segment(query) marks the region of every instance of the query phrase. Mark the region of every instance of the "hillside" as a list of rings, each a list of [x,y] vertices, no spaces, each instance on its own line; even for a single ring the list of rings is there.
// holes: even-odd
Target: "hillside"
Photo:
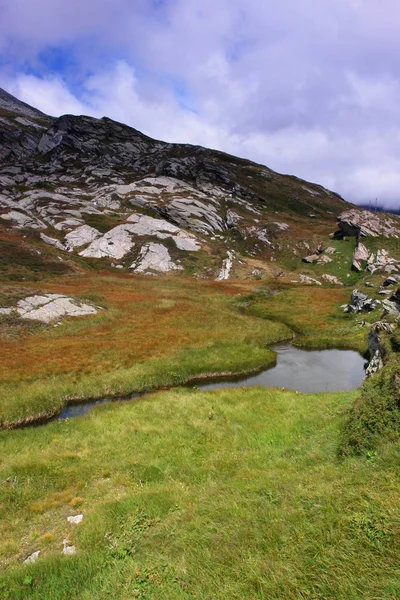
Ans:
[[[167,143],[154,140],[131,128],[106,118],[99,119],[66,115],[56,119],[44,115],[3,92],[0,96],[1,218],[3,236],[12,227],[15,237],[27,251],[29,243],[42,250],[43,260],[56,256],[49,246],[57,249],[61,262],[82,264],[81,258],[106,259],[108,266],[129,269],[133,272],[160,272],[180,270],[203,277],[218,277],[225,259],[237,266],[243,258],[241,272],[251,271],[251,257],[272,261],[284,248],[296,253],[296,247],[302,240],[331,230],[337,217],[348,205],[337,195],[321,187],[290,176],[280,175],[261,165],[201,147]],[[25,242],[17,234],[23,230]]]
[[[215,150],[154,140],[113,120],[78,116],[49,117],[0,90],[0,599],[9,600],[195,599],[352,600],[400,598],[397,556],[400,542],[399,485],[400,217],[361,210],[322,187]],[[366,357],[368,378],[362,388],[332,393],[327,386],[312,394],[289,389],[285,368],[280,387],[236,387],[203,391],[200,381],[255,374],[273,367],[280,358],[273,345],[285,343],[303,349],[357,350],[361,381]],[[87,403],[89,414],[73,416]],[[317,353],[302,352],[318,364]]]

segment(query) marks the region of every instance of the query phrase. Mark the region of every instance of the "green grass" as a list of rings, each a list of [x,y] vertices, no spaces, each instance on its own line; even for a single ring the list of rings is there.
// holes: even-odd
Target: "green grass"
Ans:
[[[66,274],[72,271],[69,265],[65,262],[60,262],[51,258],[44,253],[37,252],[34,248],[29,247],[13,240],[0,240],[0,254],[2,258],[0,265],[0,275],[3,280],[8,281],[39,281],[46,278],[58,276]]]
[[[376,448],[381,444],[383,439],[398,439],[400,431],[400,401],[399,356],[398,352],[392,352],[389,357],[383,369],[378,373],[366,381],[362,389],[359,401],[353,406],[349,412],[348,418],[343,430],[343,436],[340,447],[340,452],[345,455],[353,453],[360,454],[368,452],[375,452]]]
[[[61,327],[25,326],[21,324],[16,329],[13,317],[9,328],[6,321],[0,329],[3,338],[2,359],[0,366],[0,426],[4,428],[38,419],[42,419],[61,411],[66,402],[127,394],[178,385],[194,377],[223,373],[244,373],[274,364],[275,356],[267,347],[273,343],[293,338],[293,330],[297,335],[295,341],[298,345],[317,348],[341,347],[365,351],[367,329],[355,326],[355,316],[345,315],[339,305],[348,298],[345,290],[299,288],[283,289],[273,297],[264,286],[254,289],[253,284],[246,287],[251,293],[243,294],[242,283],[237,288],[173,279],[157,279],[102,276],[92,276],[83,278],[71,278],[44,290],[89,299],[105,308],[92,318],[66,320]],[[14,297],[19,293],[17,287],[5,289]]]
[[[120,368],[108,373],[93,375],[57,376],[31,382],[24,385],[9,383],[0,386],[1,399],[0,410],[0,429],[42,420],[60,412],[67,402],[76,402],[108,396],[124,396],[136,392],[143,392],[180,385],[193,379],[228,374],[244,374],[271,366],[276,362],[275,353],[267,348],[267,344],[287,339],[288,331],[281,327],[271,327],[262,345],[241,342],[213,344],[205,347],[188,349],[177,354],[169,359],[157,358],[139,362],[128,368]]]
[[[132,403],[102,406],[83,418],[32,429],[1,433],[0,499],[3,515],[0,540],[2,579],[0,585],[2,599],[82,600],[115,598],[194,599],[354,600],[375,599],[389,600],[400,597],[399,552],[400,447],[394,444],[383,446],[377,455],[337,461],[336,452],[341,424],[359,392],[305,395],[294,392],[253,388],[202,393],[195,390],[164,391]],[[79,550],[74,557],[61,557],[62,541],[67,535]],[[34,566],[21,565],[22,560],[39,548],[42,556]],[[84,521],[78,526],[68,525],[66,516],[83,512]]]
[[[247,314],[268,320],[283,323],[296,334],[292,344],[307,348],[322,349],[336,348],[357,350],[361,353],[367,353],[367,329],[358,325],[361,316],[345,314],[341,306],[344,300],[349,302],[348,291],[341,289],[332,289],[326,288],[320,289],[283,286],[274,296],[270,296],[268,289],[264,293],[262,288],[247,296],[233,300]],[[361,315],[364,320],[368,321],[377,319],[376,312],[369,315]]]

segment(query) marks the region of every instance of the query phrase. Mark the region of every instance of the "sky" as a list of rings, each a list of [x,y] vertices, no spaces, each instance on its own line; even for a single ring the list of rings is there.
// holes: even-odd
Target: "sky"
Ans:
[[[336,191],[349,201],[400,209],[400,2],[395,0],[187,0],[0,0],[0,86],[24,101],[55,117],[65,113],[112,117],[158,139],[202,145],[254,160],[282,173],[289,173]]]

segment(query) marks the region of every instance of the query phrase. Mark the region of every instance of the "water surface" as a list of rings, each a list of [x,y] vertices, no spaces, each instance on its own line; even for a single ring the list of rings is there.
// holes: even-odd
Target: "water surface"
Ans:
[[[277,354],[277,365],[252,376],[224,379],[195,386],[204,391],[221,388],[236,388],[242,386],[253,386],[276,387],[295,390],[306,393],[323,392],[350,391],[361,386],[364,378],[364,359],[358,352],[343,350],[324,350],[312,351],[299,349],[289,344],[282,344],[271,347]],[[134,399],[146,395],[136,393],[124,399],[119,398],[107,398],[66,407],[58,417],[59,420],[84,415],[94,407],[109,402]]]
[[[355,389],[361,386],[365,375],[364,366],[365,361],[359,353],[346,350],[303,350],[288,344],[282,344],[271,347],[277,354],[277,365],[254,375],[234,380],[212,382],[199,386],[203,390],[208,390],[227,387],[250,386],[279,387],[307,393],[347,391]]]

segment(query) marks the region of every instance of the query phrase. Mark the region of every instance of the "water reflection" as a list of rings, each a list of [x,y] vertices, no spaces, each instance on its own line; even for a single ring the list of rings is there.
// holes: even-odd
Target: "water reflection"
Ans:
[[[333,391],[346,391],[361,387],[364,377],[364,359],[358,352],[343,350],[331,350],[309,351],[296,348],[288,344],[272,347],[277,354],[277,366],[255,375],[234,381],[215,382],[198,386],[203,390],[207,390],[225,387],[252,386],[259,385],[266,387],[277,387],[291,389],[308,393]]]
[[[272,347],[277,354],[277,362],[276,366],[249,377],[241,378],[232,378],[228,381],[217,381],[196,386],[202,390],[210,390],[220,388],[233,388],[243,386],[252,386],[277,387],[295,390],[308,393],[333,391],[346,391],[361,387],[364,377],[364,360],[361,355],[353,351],[333,350],[311,351],[302,350],[294,347],[289,344],[283,344]],[[61,420],[87,414],[93,407],[110,402],[120,401],[122,399],[104,398],[99,400],[66,407],[57,418]],[[127,400],[138,398],[142,394],[132,394]]]

